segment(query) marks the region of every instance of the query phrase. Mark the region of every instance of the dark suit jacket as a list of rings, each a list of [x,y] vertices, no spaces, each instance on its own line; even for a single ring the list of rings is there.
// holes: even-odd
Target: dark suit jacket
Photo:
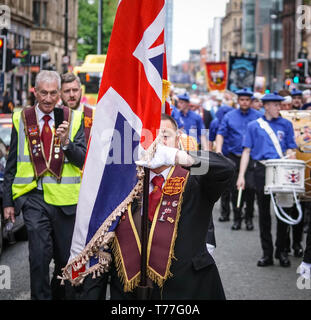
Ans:
[[[13,201],[12,196],[12,186],[15,176],[17,169],[17,141],[18,143],[17,131],[13,125],[11,136],[10,149],[5,169],[4,182],[3,186],[4,190],[3,195],[3,208],[11,206],[15,206],[15,212],[18,214],[20,211],[27,198],[27,194],[20,197]],[[74,141],[70,141],[68,148],[64,153],[67,158],[69,162],[82,169],[84,163],[86,152],[86,147],[84,131],[84,122],[82,119],[81,125],[74,139]],[[75,213],[76,209],[76,205],[71,206],[62,206],[61,208],[64,213],[70,215]]]
[[[311,221],[309,221],[309,226],[306,242],[306,247],[305,249],[303,261],[307,263],[311,263]]]
[[[218,271],[213,258],[208,252],[206,246],[206,239],[211,220],[213,207],[215,203],[220,197],[226,186],[232,182],[234,171],[234,167],[231,161],[219,154],[209,152],[209,168],[208,172],[202,175],[190,175],[185,188],[180,219],[178,225],[178,234],[175,243],[174,253],[176,260],[172,258],[172,264],[170,270],[173,276],[166,281],[161,289],[154,285],[151,299],[165,299],[169,300],[180,299],[224,299],[225,297]],[[124,293],[122,284],[120,282],[116,270],[113,265],[111,273],[111,299],[135,299],[135,293]],[[205,156],[208,153],[202,152],[198,157],[192,154],[196,161],[196,165],[201,165],[208,168],[208,162]]]

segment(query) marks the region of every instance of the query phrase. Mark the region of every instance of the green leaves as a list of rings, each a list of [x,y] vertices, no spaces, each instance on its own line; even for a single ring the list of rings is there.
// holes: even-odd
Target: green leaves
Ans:
[[[98,15],[98,0],[79,0],[79,6],[78,29],[78,59],[83,60],[87,54],[97,54],[97,37]],[[103,0],[103,15],[102,38],[102,52],[103,54],[107,53],[108,46],[116,12],[118,3],[118,0]]]

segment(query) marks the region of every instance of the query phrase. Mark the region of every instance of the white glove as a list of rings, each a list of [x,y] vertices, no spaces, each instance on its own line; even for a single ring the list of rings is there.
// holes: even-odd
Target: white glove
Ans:
[[[176,154],[178,150],[177,148],[172,148],[161,144],[157,144],[156,149],[156,151],[153,158],[149,161],[145,160],[141,160],[135,161],[136,165],[146,167],[152,169],[158,168],[162,166],[171,166],[175,165],[176,158]]]
[[[208,249],[209,254],[213,256],[213,253],[215,249],[215,246],[208,243],[206,243],[207,251]]]
[[[308,263],[302,262],[299,267],[299,272],[302,277],[306,279],[310,279],[311,269],[311,263]]]

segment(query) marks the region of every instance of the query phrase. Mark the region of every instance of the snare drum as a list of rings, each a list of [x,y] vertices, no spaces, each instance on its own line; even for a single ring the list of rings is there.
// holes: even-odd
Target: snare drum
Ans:
[[[296,144],[297,144],[298,148],[296,151],[296,159],[304,161],[306,165],[305,172],[305,193],[299,195],[299,198],[304,201],[311,201],[311,110],[290,110],[286,111],[280,111],[282,117],[292,122],[294,128]]]
[[[305,162],[301,160],[279,159],[273,159],[265,161],[266,170],[265,179],[265,189],[264,187],[265,194],[270,194],[271,190],[274,193],[293,193],[294,189],[297,194],[305,193]]]

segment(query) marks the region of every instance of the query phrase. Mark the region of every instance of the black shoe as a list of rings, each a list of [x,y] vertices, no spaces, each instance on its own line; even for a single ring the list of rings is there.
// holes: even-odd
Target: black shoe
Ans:
[[[262,267],[269,266],[274,264],[273,262],[273,258],[269,256],[264,256],[257,262],[257,266]]]
[[[278,258],[280,262],[280,266],[285,267],[290,267],[291,264],[289,259],[288,256],[287,252],[281,252],[277,255],[277,259]]]
[[[234,222],[234,223],[231,228],[233,230],[240,230],[241,228],[241,222]]]
[[[220,216],[218,220],[220,221],[218,222],[223,222],[230,221],[229,217],[224,216]]]
[[[293,244],[294,256],[297,257],[302,257],[303,255],[303,250],[301,245],[299,244]]]
[[[249,219],[245,221],[246,225],[246,230],[250,231],[254,229],[254,228],[253,224],[252,219]]]

